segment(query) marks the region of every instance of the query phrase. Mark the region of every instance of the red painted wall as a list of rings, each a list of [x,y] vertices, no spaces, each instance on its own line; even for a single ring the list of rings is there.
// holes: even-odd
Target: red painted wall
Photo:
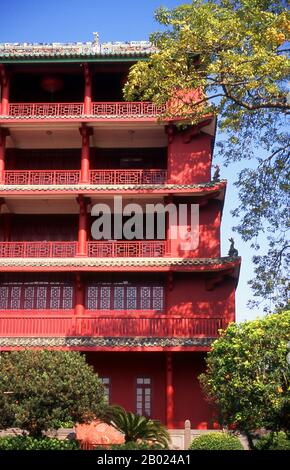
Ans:
[[[89,363],[92,364],[100,376],[106,376],[111,377],[111,403],[120,405],[131,411],[136,412],[136,379],[138,376],[151,377],[152,383],[152,414],[154,418],[165,422],[165,355],[161,353],[143,353],[135,352],[131,353],[123,352],[114,352],[112,353],[87,353],[86,356]]]
[[[173,140],[168,147],[168,172],[170,182],[180,184],[186,184],[205,183],[210,181],[211,167],[212,143],[212,137],[209,135],[200,133],[193,137],[191,141],[187,143],[185,141],[187,136],[183,133],[173,135]]]
[[[193,274],[189,276],[180,274],[173,277],[173,289],[167,291],[167,314],[185,315],[197,314],[201,316],[205,315],[209,315],[213,317],[222,317],[231,321],[235,318],[235,280],[227,276],[214,286],[211,291],[207,289],[210,287],[207,275]]]
[[[220,256],[220,235],[221,213],[221,203],[217,200],[209,200],[207,204],[199,206],[199,233],[196,233],[198,242],[197,247],[192,250],[183,250],[182,237],[187,233],[186,230],[190,223],[190,208],[189,208],[186,225],[184,225],[177,220],[178,225],[177,227],[174,223],[169,225],[177,230],[177,238],[171,239],[170,244],[170,250],[172,254],[172,257],[193,258],[214,258]],[[180,232],[180,227],[184,227],[184,233]]]
[[[212,413],[199,384],[198,377],[205,369],[204,353],[183,353],[173,354],[173,373],[174,399],[174,424],[176,428],[183,428],[185,419],[190,419],[192,428],[199,429],[213,429],[213,418]]]
[[[112,353],[93,353],[86,353],[87,360],[101,376],[111,377],[111,391],[112,403],[122,405],[128,410],[135,412],[136,392],[136,377],[141,376],[150,377],[152,382],[152,417],[165,423],[166,411],[166,353],[128,353],[124,352]],[[185,419],[190,419],[193,428],[204,428],[211,427],[211,414],[207,403],[202,393],[197,377],[204,369],[205,365],[203,353],[173,353],[174,414],[174,427],[183,428]]]

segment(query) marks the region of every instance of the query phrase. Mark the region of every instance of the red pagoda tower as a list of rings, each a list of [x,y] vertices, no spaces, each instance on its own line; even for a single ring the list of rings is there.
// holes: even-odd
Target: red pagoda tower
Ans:
[[[198,125],[182,130],[177,127],[178,120],[159,120],[164,109],[147,102],[122,102],[122,88],[130,66],[138,60],[146,60],[152,51],[150,44],[144,42],[92,44],[0,44],[0,75],[1,93],[0,128],[0,351],[43,348],[82,351],[105,383],[109,401],[133,411],[163,421],[169,429],[183,427],[185,419],[190,419],[194,428],[212,427],[211,415],[196,378],[204,369],[204,358],[219,330],[235,319],[235,289],[238,281],[240,257],[220,257],[220,227],[226,182],[211,179],[211,163],[215,132],[215,119],[207,116]],[[199,244],[194,249],[184,250],[180,237],[172,241],[169,236],[173,222],[166,218],[166,239],[140,237],[129,240],[122,238],[93,239],[91,229],[94,219],[91,210],[96,204],[105,204],[113,210],[114,196],[122,196],[123,204],[138,203],[142,208],[149,204],[196,204],[199,208]]]

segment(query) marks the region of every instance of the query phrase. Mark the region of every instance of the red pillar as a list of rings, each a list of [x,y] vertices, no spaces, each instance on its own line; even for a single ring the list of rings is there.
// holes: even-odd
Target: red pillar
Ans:
[[[83,67],[84,71],[85,88],[84,91],[84,115],[88,115],[92,114],[91,110],[92,96],[92,82],[91,73],[89,67],[87,63],[85,63]]]
[[[8,114],[9,104],[9,97],[10,81],[7,73],[5,68],[3,64],[0,65],[1,86],[1,113],[2,115],[6,115]]]
[[[81,256],[86,257],[87,255],[87,209],[88,199],[86,198],[82,195],[80,195],[77,199],[78,201],[80,210],[79,211],[79,220],[78,239],[78,243],[77,256]]]
[[[83,124],[81,128],[80,129],[80,133],[82,137],[81,163],[81,175],[80,182],[89,184],[90,180],[90,136],[93,132],[92,128],[88,128]]]
[[[83,315],[85,311],[85,289],[84,285],[82,281],[81,275],[80,273],[76,273],[75,278],[75,302],[74,311],[76,315]]]
[[[5,161],[6,143],[6,138],[9,134],[9,131],[6,129],[2,128],[1,130],[0,128],[0,184],[4,184],[5,178]]]
[[[173,377],[172,354],[171,352],[167,352],[166,355],[166,424],[168,429],[172,429],[174,426],[174,396]]]

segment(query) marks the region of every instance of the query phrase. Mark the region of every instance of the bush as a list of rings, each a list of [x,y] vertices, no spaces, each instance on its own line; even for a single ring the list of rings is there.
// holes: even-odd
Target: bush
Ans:
[[[38,439],[28,436],[11,436],[7,437],[0,438],[0,450],[64,450],[79,450],[79,443],[74,440],[61,440],[53,438],[42,438]]]
[[[86,357],[77,352],[69,351],[52,351],[44,350],[38,351],[27,350],[23,351],[4,352],[0,354],[0,425],[2,429],[16,427],[27,431],[31,437],[38,438],[42,437],[44,431],[51,429],[56,429],[64,422],[88,422],[95,418],[104,404],[104,387],[91,366],[86,363]]]
[[[204,434],[194,439],[191,444],[189,448],[192,450],[243,450],[243,447],[240,441],[236,436],[225,433],[207,433],[209,434]]]
[[[290,440],[284,432],[280,432],[278,433],[271,433],[267,435],[260,438],[257,442],[255,446],[256,449],[261,450],[290,450]]]

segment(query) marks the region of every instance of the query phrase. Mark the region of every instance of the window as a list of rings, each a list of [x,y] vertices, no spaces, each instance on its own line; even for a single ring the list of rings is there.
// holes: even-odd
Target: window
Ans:
[[[73,301],[74,291],[73,286],[68,283],[58,282],[5,282],[0,284],[0,309],[22,309],[26,310],[41,309],[61,309],[68,310],[73,309]]]
[[[164,308],[164,286],[156,284],[141,285],[123,281],[125,282],[113,283],[92,283],[87,286],[86,295],[86,305],[88,310],[153,310],[162,312]]]
[[[105,400],[106,400],[108,404],[110,404],[111,398],[111,381],[110,377],[100,377],[100,378],[105,390]]]
[[[151,379],[147,377],[138,377],[136,381],[136,413],[140,415],[150,417],[151,415],[151,404],[152,396]]]

